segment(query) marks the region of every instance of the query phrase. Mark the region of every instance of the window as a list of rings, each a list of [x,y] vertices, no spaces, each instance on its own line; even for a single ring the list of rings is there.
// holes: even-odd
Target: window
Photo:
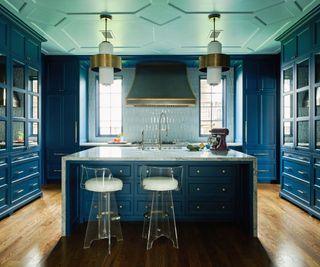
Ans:
[[[97,87],[96,85],[97,91],[97,120],[98,124],[97,135],[100,136],[113,136],[120,135],[122,131],[122,78],[115,78],[114,83],[110,86],[100,85],[98,79],[96,80]]]
[[[204,78],[200,78],[200,135],[209,135],[209,131],[213,128],[220,128],[224,126],[224,117],[225,113],[224,109],[225,107],[224,103],[225,85],[225,79],[223,79],[219,85],[212,86],[207,84],[207,80]]]

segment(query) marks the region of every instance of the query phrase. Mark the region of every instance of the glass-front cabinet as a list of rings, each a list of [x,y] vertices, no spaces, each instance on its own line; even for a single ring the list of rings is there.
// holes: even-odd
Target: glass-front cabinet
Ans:
[[[29,67],[27,72],[28,82],[27,90],[28,100],[28,125],[27,129],[28,139],[28,146],[29,148],[40,145],[39,144],[39,131],[40,115],[39,117],[40,111],[40,107],[39,80],[39,74],[38,70]]]
[[[8,118],[7,116],[8,112],[7,111],[8,87],[7,66],[7,57],[4,55],[0,53],[0,152],[6,150],[7,148],[7,122]]]
[[[315,133],[314,131],[315,137],[315,147],[316,149],[320,149],[320,53],[316,53],[314,57],[314,93],[314,108],[315,112],[314,117],[314,125]]]
[[[303,148],[309,148],[310,143],[309,136],[310,126],[309,122],[310,106],[309,91],[310,87],[310,83],[309,59],[300,62],[296,64],[296,146]]]
[[[293,76],[293,66],[290,67],[286,69],[284,69],[282,75],[283,75],[282,94],[282,116],[283,126],[282,124],[283,129],[282,130],[283,134],[282,139],[283,145],[289,146],[293,146],[294,145],[293,140],[293,121],[294,117],[293,100],[294,93],[293,95],[294,90],[293,81],[294,83]]]

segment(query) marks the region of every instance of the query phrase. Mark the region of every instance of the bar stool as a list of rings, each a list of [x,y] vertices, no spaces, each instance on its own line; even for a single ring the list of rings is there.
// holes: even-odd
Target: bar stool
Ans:
[[[150,166],[142,165],[140,171],[140,183],[143,189],[152,192],[151,210],[144,214],[144,220],[142,236],[143,238],[147,239],[147,250],[151,249],[154,241],[160,237],[163,236],[171,240],[175,248],[178,248],[178,240],[176,224],[174,207],[172,195],[172,190],[179,190],[182,180],[183,166],[173,167],[166,167]]]
[[[81,188],[82,188],[93,193],[88,221],[84,243],[84,249],[89,248],[94,240],[104,239],[108,238],[108,253],[111,254],[111,237],[116,237],[117,241],[122,241],[123,239],[117,205],[114,192],[122,190],[123,184],[120,179],[112,177],[112,173],[108,168],[96,167],[92,167],[81,165]]]

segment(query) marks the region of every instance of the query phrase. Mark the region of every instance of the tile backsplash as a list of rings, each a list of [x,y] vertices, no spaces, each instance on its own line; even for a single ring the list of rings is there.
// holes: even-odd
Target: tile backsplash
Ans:
[[[135,68],[126,68],[121,71],[119,75],[122,76],[123,94],[122,98],[123,108],[123,133],[124,139],[131,142],[141,140],[141,133],[144,129],[145,137],[145,141],[154,142],[158,139],[159,118],[162,111],[168,116],[168,137],[163,131],[162,135],[164,141],[189,142],[207,141],[207,137],[199,137],[199,80],[201,73],[195,68],[188,68],[187,73],[190,85],[196,97],[197,101],[196,105],[191,107],[141,107],[127,106],[125,100],[134,80]],[[89,76],[89,136],[89,141],[98,142],[108,141],[112,138],[100,137],[96,137],[94,124],[95,120],[95,112],[90,112],[95,110],[95,73],[90,71]],[[230,133],[227,140],[231,141],[234,137],[233,124],[234,126],[233,112],[234,90],[232,89],[227,95],[228,100],[227,117],[228,126]],[[233,88],[233,79],[227,79],[229,83],[227,87]],[[228,75],[233,78],[233,72]],[[162,124],[164,129],[164,124]]]

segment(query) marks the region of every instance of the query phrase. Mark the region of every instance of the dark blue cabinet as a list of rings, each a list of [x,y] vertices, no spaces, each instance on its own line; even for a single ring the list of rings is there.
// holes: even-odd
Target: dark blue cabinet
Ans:
[[[320,5],[306,17],[287,32],[283,33],[278,39],[282,44],[282,56],[283,60],[282,69],[281,94],[281,157],[280,180],[281,185],[280,196],[297,205],[316,217],[320,218],[319,201],[320,167],[319,144],[320,137],[319,126],[319,83],[319,37]],[[287,65],[286,54],[286,44],[289,39],[296,40],[296,56]]]
[[[41,190],[41,180],[42,176],[41,167],[41,111],[39,107],[41,102],[41,64],[40,60],[41,54],[41,42],[45,40],[38,34],[29,28],[0,5],[0,80],[1,94],[5,96],[0,105],[0,177],[0,218],[8,215],[12,213],[17,209],[42,195]]]
[[[277,147],[277,133],[278,129],[277,122],[279,114],[279,110],[278,106],[279,102],[278,98],[279,92],[279,74],[280,69],[278,56],[268,57],[269,58],[253,57],[249,57],[244,60],[244,149],[245,153],[258,157],[258,181],[263,182],[277,181],[277,159],[276,155]]]
[[[79,99],[80,81],[84,72],[80,72],[81,62],[79,58],[75,56],[47,56],[45,59],[45,99],[44,103],[45,115],[45,162],[46,182],[61,179],[61,157],[68,154],[78,151],[79,147]]]

